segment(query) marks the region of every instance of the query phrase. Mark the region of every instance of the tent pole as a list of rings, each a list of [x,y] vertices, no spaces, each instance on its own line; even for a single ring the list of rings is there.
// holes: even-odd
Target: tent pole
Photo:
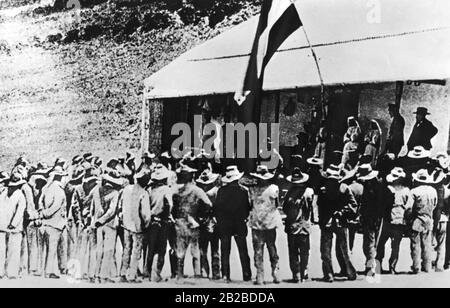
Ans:
[[[396,100],[395,102],[397,107],[401,108],[401,102],[403,94],[404,88],[404,82],[402,81],[397,81],[396,84]]]
[[[149,135],[150,121],[149,106],[149,102],[145,97],[143,94],[142,103],[142,109],[141,130],[141,138],[140,142],[141,148],[141,158],[145,152],[149,150]]]

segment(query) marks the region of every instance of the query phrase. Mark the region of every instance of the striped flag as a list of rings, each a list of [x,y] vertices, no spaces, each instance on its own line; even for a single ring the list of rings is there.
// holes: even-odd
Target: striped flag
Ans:
[[[302,23],[297,10],[294,4],[295,0],[264,0],[256,35],[253,46],[243,86],[235,95],[235,99],[240,107],[240,122],[246,124],[252,122],[259,123],[261,99],[265,68],[278,49],[289,36],[302,26]]]

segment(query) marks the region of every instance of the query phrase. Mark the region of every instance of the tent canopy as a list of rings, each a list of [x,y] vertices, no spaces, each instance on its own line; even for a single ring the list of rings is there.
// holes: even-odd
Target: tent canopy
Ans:
[[[264,85],[264,90],[282,90],[320,86],[322,77],[323,84],[327,86],[334,85],[390,82],[402,80],[417,80],[446,79],[450,78],[450,1],[446,0],[296,0],[296,5],[304,26],[293,34],[279,49],[267,67]],[[145,81],[147,99],[155,99],[198,96],[233,93],[241,86],[244,78],[258,21],[258,16],[247,21],[189,51]],[[318,66],[315,61],[306,37],[305,31],[318,58]]]

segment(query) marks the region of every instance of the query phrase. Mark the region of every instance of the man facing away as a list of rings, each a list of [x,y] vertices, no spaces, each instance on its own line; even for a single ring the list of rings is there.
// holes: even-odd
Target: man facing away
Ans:
[[[91,208],[92,222],[91,226],[96,230],[97,236],[97,263],[96,274],[99,283],[114,283],[114,279],[117,274],[116,264],[114,258],[116,250],[117,228],[117,221],[116,221],[119,197],[119,193],[124,182],[120,175],[119,171],[115,169],[109,169],[102,177],[102,184],[94,189],[92,193],[93,194]]]
[[[123,191],[119,203],[119,212],[121,216],[122,224],[124,231],[124,248],[122,256],[122,262],[120,274],[121,278],[121,282],[125,282],[136,283],[141,282],[137,276],[139,262],[141,258],[144,237],[144,233],[149,226],[151,215],[149,195],[146,190],[150,177],[150,170],[144,169],[135,176],[136,180],[136,184],[127,186]]]
[[[249,194],[248,190],[237,182],[242,178],[243,173],[239,172],[237,166],[231,166],[227,168],[226,175],[222,180],[225,185],[218,192],[216,202],[213,209],[217,222],[217,230],[220,238],[221,244],[222,274],[226,283],[231,282],[230,271],[230,262],[231,240],[234,236],[239,253],[242,269],[244,282],[252,279],[251,267],[246,238],[248,234],[247,220],[251,209]]]
[[[207,216],[212,207],[211,202],[206,194],[202,189],[195,185],[193,181],[196,170],[186,166],[182,166],[178,173],[178,189],[173,196],[173,205],[172,213],[175,220],[175,225],[177,240],[176,248],[178,261],[177,274],[178,282],[182,282],[184,275],[183,270],[187,248],[191,245],[191,251],[193,259],[194,272],[195,278],[201,278],[201,272],[199,242],[199,221],[203,218]]]
[[[9,181],[7,189],[3,190],[0,195],[0,278],[6,277],[10,279],[19,279],[21,246],[22,238],[24,213],[26,209],[26,200],[21,188],[26,182],[19,173],[13,173]]]
[[[58,268],[58,258],[57,253],[58,243],[65,228],[67,223],[66,214],[66,209],[67,203],[62,180],[66,174],[60,166],[56,166],[50,176],[53,177],[53,181],[47,187],[43,193],[40,202],[39,216],[43,222],[40,231],[42,242],[42,258],[43,264],[42,268],[44,269],[46,278],[56,279],[60,278],[57,272]]]
[[[310,249],[310,241],[311,221],[314,217],[313,210],[313,206],[314,190],[308,187],[309,175],[301,172],[300,168],[295,168],[291,176],[287,176],[287,181],[293,184],[286,196],[283,206],[283,211],[286,215],[285,230],[288,237],[288,245],[290,265],[294,283],[304,282],[309,279],[308,268]]]
[[[412,271],[411,274],[416,275],[422,271],[427,273],[431,272],[432,262],[431,258],[432,250],[433,213],[438,203],[438,197],[436,189],[432,187],[434,181],[425,168],[412,175],[415,188],[411,190],[413,201],[413,205],[410,217],[411,229],[412,229],[411,238],[411,254],[413,261]]]
[[[348,186],[339,182],[342,178],[341,174],[341,170],[338,166],[331,165],[326,173],[327,179],[324,185],[320,190],[318,198],[319,222],[321,230],[321,245],[322,265],[325,282],[334,282],[334,274],[331,255],[332,251],[333,235],[336,234],[336,247],[342,259],[343,266],[346,266],[342,270],[349,280],[356,280],[357,276],[356,271],[350,260],[349,254],[348,235],[348,220],[354,217],[356,214],[357,203]]]
[[[146,235],[147,256],[145,264],[145,269],[151,281],[158,283],[162,281],[161,273],[164,266],[170,230],[174,222],[171,213],[173,206],[173,189],[168,184],[168,179],[170,172],[162,164],[156,166],[155,170],[152,174],[151,181],[150,193],[151,223]],[[178,264],[171,264],[172,272],[177,268]],[[156,265],[153,271],[152,266],[156,257]],[[172,259],[170,263],[175,263]],[[177,260],[175,255],[175,260]]]

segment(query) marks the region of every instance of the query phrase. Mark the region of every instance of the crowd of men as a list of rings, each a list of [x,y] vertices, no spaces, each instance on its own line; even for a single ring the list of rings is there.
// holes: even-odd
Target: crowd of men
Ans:
[[[0,278],[16,279],[28,274],[56,280],[66,274],[92,283],[141,282],[145,279],[161,283],[166,254],[170,255],[171,277],[183,282],[186,252],[190,246],[195,277],[230,282],[230,254],[233,237],[238,248],[244,282],[254,279],[257,286],[264,283],[264,246],[268,249],[274,283],[281,283],[276,242],[277,232],[281,227],[287,234],[292,283],[305,282],[309,280],[310,235],[313,224],[320,225],[323,281],[332,282],[339,276],[357,280],[357,272],[350,258],[356,233],[363,233],[363,250],[366,257],[365,274],[375,273],[383,263],[386,243],[391,240],[392,249],[388,272],[396,275],[401,241],[408,236],[411,241],[412,273],[442,271],[450,265],[446,238],[448,215],[449,156],[445,153],[431,158],[431,140],[435,135],[415,132],[406,157],[400,157],[395,132],[389,135],[386,152],[374,163],[373,148],[360,155],[354,167],[339,160],[324,166],[324,160],[316,156],[307,159],[304,164],[295,167],[287,177],[261,163],[255,173],[245,174],[232,164],[225,166],[223,174],[215,173],[206,153],[192,151],[183,158],[175,159],[167,152],[157,156],[149,152],[145,153],[139,166],[131,153],[106,163],[90,153],[74,157],[71,162],[59,159],[50,167],[43,163],[33,165],[24,158],[19,158],[10,174],[2,172],[0,176]],[[256,279],[252,274],[247,238],[251,229]],[[334,271],[332,263],[332,248],[336,236],[336,255],[341,271]],[[422,127],[427,111],[419,107],[416,127]],[[116,261],[116,248],[119,244],[124,248],[120,265]],[[402,124],[398,114],[394,114],[394,126]],[[433,241],[438,256],[433,257]]]

